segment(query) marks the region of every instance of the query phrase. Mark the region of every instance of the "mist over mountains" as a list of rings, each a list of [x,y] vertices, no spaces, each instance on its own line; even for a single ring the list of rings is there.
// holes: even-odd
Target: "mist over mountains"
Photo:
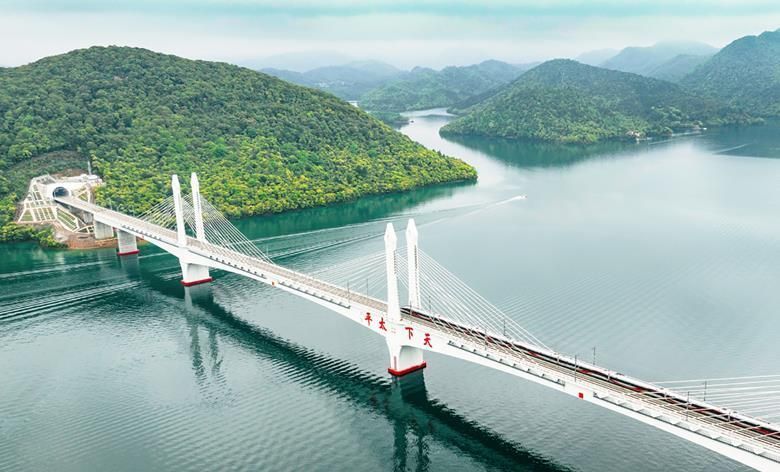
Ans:
[[[656,68],[679,56],[692,56],[709,57],[716,53],[718,49],[704,43],[687,41],[664,41],[648,47],[626,47],[617,54],[598,65],[604,68],[650,76]]]
[[[272,68],[264,68],[260,71],[297,84],[319,89],[331,93],[345,100],[358,100],[367,92],[384,84],[393,79],[399,78],[410,74],[386,63],[370,60],[354,61],[339,65],[331,65],[319,67],[302,72]]]
[[[712,126],[759,123],[763,118],[780,117],[780,30],[737,39],[719,51],[700,43],[661,43],[649,48],[627,48],[598,67],[588,66],[575,61],[557,60],[548,61],[520,76],[517,80],[459,111],[462,115],[442,129],[443,133],[480,135],[506,138],[586,143],[613,139],[641,139],[699,130]]]
[[[293,82],[328,91],[346,99],[359,101],[361,108],[397,123],[397,112],[443,107],[463,116],[444,129],[445,133],[476,134],[538,140],[589,142],[607,139],[632,139],[666,135],[720,125],[757,122],[763,118],[780,115],[780,46],[779,31],[738,38],[721,50],[705,43],[693,41],[665,41],[644,47],[627,47],[620,50],[603,49],[587,52],[577,57],[578,61],[548,61],[542,64],[514,64],[491,60],[468,66],[446,67],[440,70],[418,67],[406,71],[375,60],[314,69],[303,73],[265,69],[269,73]]]
[[[421,66],[403,70],[382,61],[370,60],[356,61],[334,52],[313,52],[282,55],[266,59],[263,63],[288,64],[289,68],[263,67],[261,71],[294,83],[326,91],[343,99],[360,102],[362,107],[373,112],[394,113],[425,108],[446,107],[465,108],[490,95],[492,90],[503,86],[540,63],[513,64],[497,60],[488,60],[468,66],[453,66],[437,69]],[[627,47],[621,50],[601,49],[587,52],[577,56],[576,60],[584,64],[633,73],[675,82],[680,80],[718,51],[715,47],[700,42],[682,41],[664,41],[648,47]],[[303,67],[307,60],[310,67]]]

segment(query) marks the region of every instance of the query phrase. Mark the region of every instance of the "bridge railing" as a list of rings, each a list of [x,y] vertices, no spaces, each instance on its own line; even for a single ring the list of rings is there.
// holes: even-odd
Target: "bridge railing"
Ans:
[[[386,304],[382,301],[320,280],[311,276],[251,257],[231,249],[198,240],[194,238],[188,238],[188,247],[194,249],[204,257],[219,256],[217,260],[240,270],[249,271],[253,268],[256,274],[267,278],[271,277],[276,279],[283,284],[299,284],[297,288],[302,287],[318,291],[327,298],[344,300],[348,306],[355,302],[386,313]]]
[[[415,317],[411,312],[402,316],[410,322],[422,323],[449,337],[456,347],[475,353],[502,364],[523,370],[532,375],[563,385],[569,383],[587,388],[598,398],[618,406],[640,413],[649,410],[656,412],[656,416],[661,413],[667,417],[664,421],[673,425],[689,424],[691,431],[713,439],[719,437],[724,443],[732,445],[745,442],[766,450],[776,460],[780,460],[780,432],[766,434],[767,429],[777,428],[759,419],[732,412],[727,412],[717,406],[688,401],[677,393],[655,386],[653,391],[636,392],[614,383],[594,378],[584,373],[577,375],[577,371],[587,372],[591,369],[601,369],[590,364],[577,362],[565,356],[552,359],[543,361],[539,358],[529,355],[517,346],[510,346],[513,342],[471,327],[459,326],[454,322],[438,316]],[[652,386],[644,382],[630,378],[631,383]],[[615,379],[630,379],[622,374],[614,373]]]
[[[251,272],[251,268],[259,275],[278,279],[281,284],[296,284],[301,288],[307,288],[320,298],[339,299],[345,301],[348,306],[355,302],[382,312],[386,312],[386,304],[381,300],[328,283],[302,273],[254,258],[230,248],[188,237],[186,247],[204,257],[219,261],[237,269]],[[70,197],[58,197],[57,200],[67,205],[114,220],[120,228],[140,234],[146,238],[157,239],[172,245],[179,245],[176,232],[162,226],[81,200]]]

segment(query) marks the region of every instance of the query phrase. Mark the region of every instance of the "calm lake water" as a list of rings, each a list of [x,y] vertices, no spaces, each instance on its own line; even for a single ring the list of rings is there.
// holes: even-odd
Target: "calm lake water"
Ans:
[[[145,245],[139,258],[118,259],[112,250],[54,251],[23,244],[0,246],[0,469],[5,470],[543,470],[547,471],[746,470],[742,466],[652,428],[517,378],[431,354],[424,374],[393,383],[386,372],[387,354],[383,340],[322,308],[238,276],[216,272],[214,283],[184,291],[176,259]],[[237,225],[281,263],[309,271],[380,249],[384,224],[416,217],[423,249],[555,349],[591,360],[595,346],[598,363],[650,381],[777,373],[780,351],[780,128],[774,126],[715,132],[662,142],[582,148],[524,144],[482,139],[443,140],[437,132],[449,117],[419,112],[402,131],[424,145],[470,162],[479,169],[479,182],[369,198],[345,205],[240,221]]]

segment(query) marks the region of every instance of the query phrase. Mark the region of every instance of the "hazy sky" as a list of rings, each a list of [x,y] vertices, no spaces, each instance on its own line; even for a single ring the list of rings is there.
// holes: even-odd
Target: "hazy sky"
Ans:
[[[520,63],[556,57],[573,57],[587,50],[651,44],[660,40],[699,40],[720,47],[738,37],[780,28],[780,0],[729,0],[689,1],[683,0],[585,1],[556,0],[540,2],[500,0],[379,0],[367,1],[345,0],[189,0],[0,0],[0,65],[19,65],[45,56],[94,45],[132,45],[189,57],[243,63],[261,63],[264,57],[296,51],[335,51],[356,59],[375,58],[406,68],[416,65],[438,66],[473,63],[490,57]]]

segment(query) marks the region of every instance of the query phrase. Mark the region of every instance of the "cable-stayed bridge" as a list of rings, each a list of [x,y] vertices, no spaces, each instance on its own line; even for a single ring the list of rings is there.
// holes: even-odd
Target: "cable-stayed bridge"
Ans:
[[[387,224],[384,251],[344,262],[310,275],[277,265],[200,194],[197,177],[192,174],[190,195],[182,196],[178,177],[172,177],[172,195],[141,215],[132,216],[70,196],[54,196],[55,201],[93,220],[96,239],[117,236],[120,257],[138,253],[136,238],[144,239],[177,257],[182,268],[182,284],[189,286],[211,281],[209,270],[216,269],[239,274],[294,294],[332,310],[385,338],[390,358],[389,374],[399,377],[426,367],[424,351],[432,351],[514,375],[611,410],[686,439],[758,470],[780,470],[780,375],[662,382],[651,383],[558,353],[526,330],[419,248],[417,231],[412,219],[405,232],[406,246],[399,248],[393,224]]]

